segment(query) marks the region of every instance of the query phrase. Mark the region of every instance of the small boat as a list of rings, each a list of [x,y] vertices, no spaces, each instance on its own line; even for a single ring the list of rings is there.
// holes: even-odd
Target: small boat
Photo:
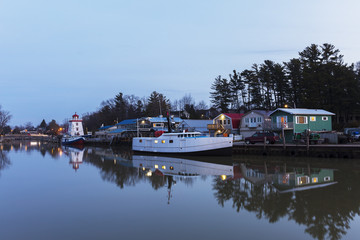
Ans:
[[[217,155],[224,156],[232,154],[233,140],[233,136],[231,135],[228,137],[211,137],[202,135],[200,132],[179,132],[173,133],[164,133],[158,137],[137,137],[133,138],[132,146],[133,152],[154,153],[174,154],[195,155]]]
[[[67,135],[62,138],[62,145],[69,145],[76,146],[80,146],[84,145],[85,138],[80,136],[73,136]]]
[[[83,137],[84,133],[82,123],[82,121],[76,113],[75,113],[69,121],[69,126],[68,133],[64,135],[61,141],[62,145],[82,146],[83,144],[84,146],[85,138]]]

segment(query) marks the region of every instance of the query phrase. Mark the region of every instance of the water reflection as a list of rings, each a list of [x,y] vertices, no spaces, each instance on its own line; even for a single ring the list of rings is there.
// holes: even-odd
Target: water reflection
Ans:
[[[77,171],[82,163],[83,163],[84,149],[82,148],[68,147],[64,147],[63,150],[65,154],[69,156],[69,163],[75,171]],[[60,151],[59,154],[62,155],[62,151]]]
[[[158,156],[144,156],[132,155],[130,149],[87,148],[83,149],[63,148],[46,144],[22,143],[23,144],[0,145],[0,171],[11,165],[8,154],[11,151],[40,151],[42,156],[51,156],[52,159],[69,161],[71,167],[75,170],[82,170],[85,166],[95,167],[99,170],[102,180],[117,185],[119,191],[124,188],[138,186],[139,191],[143,190],[140,185],[149,184],[154,190],[165,189],[158,194],[166,194],[166,200],[163,204],[169,204],[174,208],[172,202],[184,192],[174,194],[181,184],[187,187],[197,184],[200,180],[212,186],[212,196],[202,201],[217,201],[218,205],[224,207],[228,204],[234,209],[233,213],[250,212],[260,220],[272,223],[278,223],[282,218],[305,227],[306,237],[310,236],[316,239],[340,239],[344,237],[355,217],[360,214],[360,190],[357,184],[360,180],[360,169],[356,164],[353,168],[345,167],[354,164],[350,161],[344,164],[322,163],[307,159],[292,162],[287,159],[281,160],[265,158],[255,161],[248,159],[234,161],[230,159],[214,158],[177,158]]]
[[[1,171],[6,168],[11,164],[10,160],[7,155],[7,149],[2,145],[0,145],[0,177],[1,175]]]
[[[255,213],[257,219],[267,219],[270,223],[274,223],[283,218],[294,221],[299,224],[307,226],[305,232],[317,239],[341,239],[349,228],[350,221],[353,220],[354,216],[359,214],[360,204],[358,200],[360,192],[353,184],[360,180],[359,174],[354,172],[335,171],[334,169],[317,168],[312,168],[310,164],[303,166],[289,166],[289,164],[277,165],[273,165],[265,162],[261,165],[241,163],[241,171],[244,177],[233,181],[220,181],[216,178],[213,183],[214,194],[219,204],[223,207],[225,202],[232,201],[233,208],[238,212],[244,210]]]

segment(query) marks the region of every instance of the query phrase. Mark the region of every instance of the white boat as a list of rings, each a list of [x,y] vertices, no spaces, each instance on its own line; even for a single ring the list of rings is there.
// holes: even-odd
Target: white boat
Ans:
[[[227,137],[214,137],[204,136],[199,132],[182,132],[180,133],[164,133],[158,137],[137,137],[133,138],[132,147],[133,151],[137,152],[154,153],[176,154],[199,155],[232,155],[233,140],[233,136]]]

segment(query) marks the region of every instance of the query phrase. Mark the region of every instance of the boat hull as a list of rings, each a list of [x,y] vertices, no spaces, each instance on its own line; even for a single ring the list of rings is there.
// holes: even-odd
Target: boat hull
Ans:
[[[62,145],[75,146],[82,146],[84,145],[84,141],[85,141],[84,137],[67,137],[62,139]]]
[[[163,152],[157,151],[158,152],[153,151],[149,151],[133,150],[134,154],[141,154],[158,155],[160,154],[176,156],[180,155],[187,156],[230,156],[232,155],[233,147],[229,147],[225,148],[213,149],[197,151],[188,152],[182,151],[184,152],[167,152],[161,151]]]
[[[231,137],[190,137],[186,138],[182,137],[177,137],[177,135],[167,135],[165,136],[161,136],[157,138],[151,137],[143,137],[133,138],[132,150],[136,153],[136,152],[156,154],[184,155],[207,155],[228,156],[232,154],[233,138]]]

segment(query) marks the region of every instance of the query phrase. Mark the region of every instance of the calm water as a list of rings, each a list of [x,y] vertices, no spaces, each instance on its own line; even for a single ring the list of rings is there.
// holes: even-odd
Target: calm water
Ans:
[[[0,145],[0,239],[257,239],[360,239],[360,233],[360,163],[311,159],[297,159],[253,157],[211,158],[176,158],[149,156],[132,156],[127,149],[86,148],[82,150],[67,148],[52,147],[31,142],[13,145]]]

